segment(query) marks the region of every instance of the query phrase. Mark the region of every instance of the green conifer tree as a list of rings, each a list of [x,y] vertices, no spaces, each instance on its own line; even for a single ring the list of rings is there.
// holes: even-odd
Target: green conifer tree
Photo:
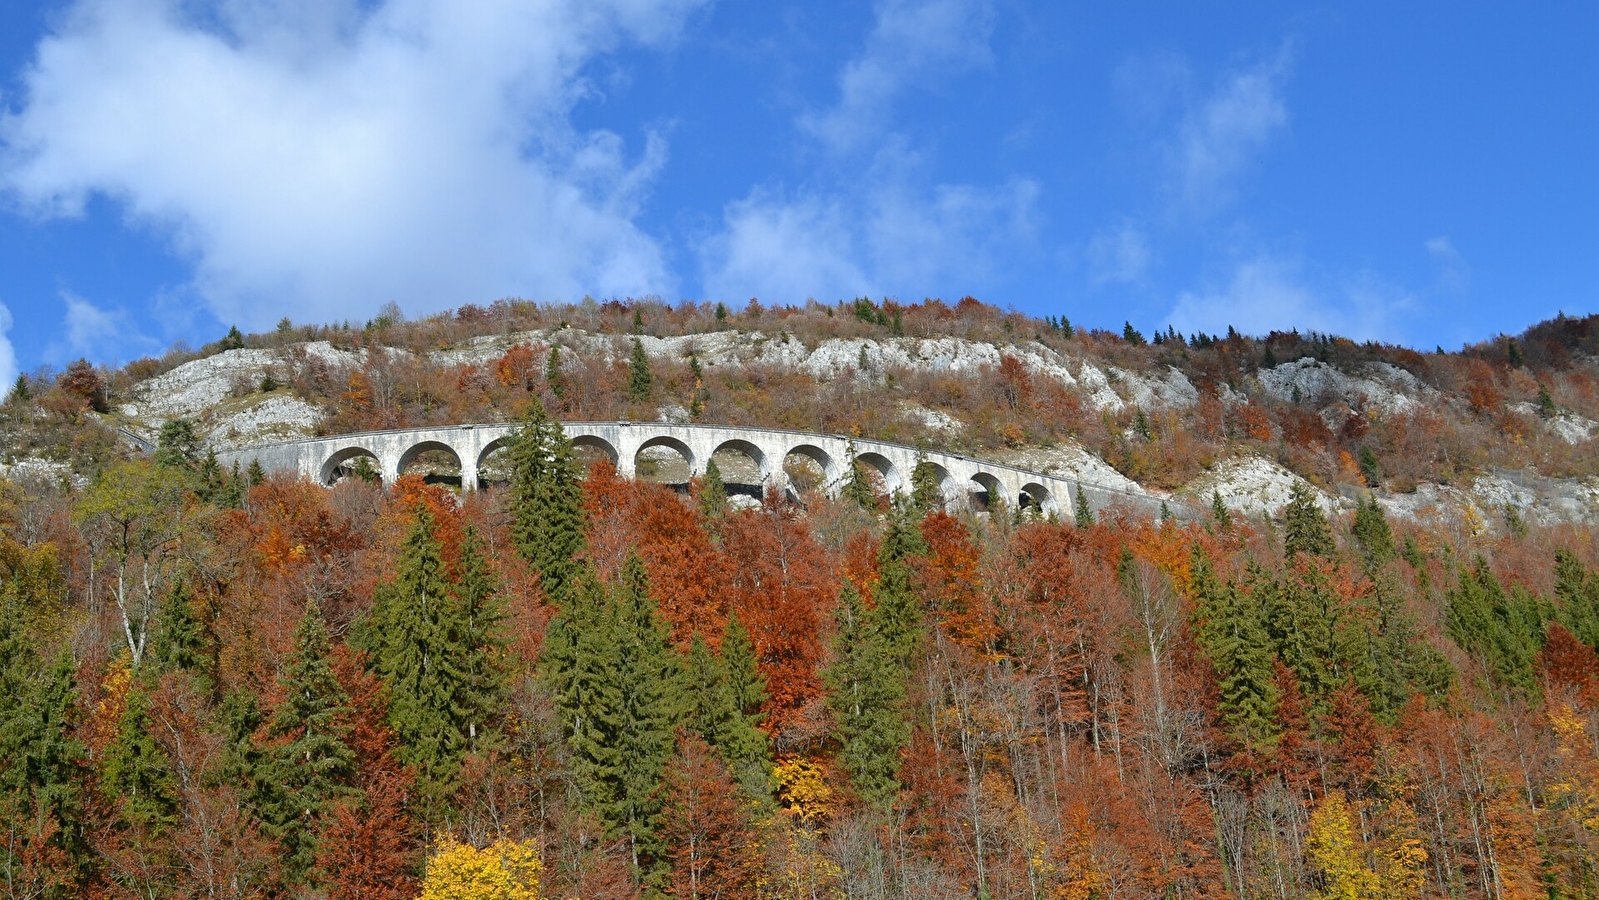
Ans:
[[[1231,735],[1242,745],[1259,752],[1267,748],[1277,732],[1275,717],[1278,698],[1271,641],[1258,603],[1229,583],[1223,583],[1215,574],[1207,557],[1196,545],[1193,552],[1191,593],[1195,603],[1195,638],[1217,674],[1221,713]]]
[[[649,399],[653,385],[653,378],[650,367],[649,359],[639,338],[634,338],[632,342],[632,351],[629,363],[629,371],[628,392],[630,400],[634,402],[643,402]]]
[[[728,508],[728,495],[719,468],[714,459],[708,460],[701,487],[700,502],[701,509],[707,520],[715,524],[725,516]]]
[[[1351,534],[1360,550],[1368,571],[1376,570],[1397,558],[1398,554],[1391,530],[1381,508],[1373,496],[1369,495],[1359,502],[1351,530]]]
[[[864,464],[858,460],[853,441],[848,441],[846,451],[847,475],[842,493],[845,500],[852,502],[864,509],[873,510],[877,505],[877,496],[864,469]]]
[[[475,527],[467,526],[463,533],[460,568],[455,593],[463,626],[461,642],[466,650],[462,668],[464,676],[455,704],[462,720],[458,724],[465,736],[469,749],[476,750],[494,742],[499,734],[492,725],[503,708],[509,686],[506,664],[507,637],[505,631],[507,614],[497,578],[490,566],[480,538]]]
[[[15,583],[0,588],[0,805],[0,809],[16,815],[19,821],[32,821],[36,816],[56,829],[50,843],[76,865],[87,855],[80,829],[85,750],[72,733],[77,714],[75,667],[69,650],[64,648],[52,664],[45,663],[38,654],[38,636],[22,626],[26,616],[17,606]]]
[[[459,704],[468,682],[469,650],[465,642],[466,623],[454,587],[447,579],[431,514],[421,508],[398,556],[395,578],[379,586],[361,640],[370,653],[373,669],[389,687],[389,723],[400,740],[395,756],[418,771],[418,791],[434,811],[454,791],[466,740],[459,724],[467,717]]]
[[[661,785],[675,745],[675,730],[684,713],[682,662],[671,646],[669,629],[658,613],[641,559],[634,553],[625,561],[617,593],[617,675],[621,691],[619,801],[620,824],[632,848],[634,863],[647,882],[664,875],[663,845],[659,837],[662,806]]]
[[[520,554],[538,570],[547,599],[558,604],[564,602],[575,578],[576,566],[574,559],[586,543],[579,467],[571,445],[559,423],[551,420],[537,403],[510,440],[510,454],[513,470],[511,483],[512,537]]]
[[[912,473],[911,482],[912,487],[911,500],[917,513],[923,514],[944,509],[944,498],[943,487],[938,468],[927,459],[925,452],[919,450]]]
[[[179,577],[163,599],[153,632],[149,659],[156,673],[183,670],[201,675],[209,682],[210,659],[207,652],[205,628],[195,612],[192,596],[186,581]]]
[[[760,727],[764,716],[762,709],[767,699],[766,682],[759,670],[755,648],[749,634],[735,611],[731,613],[724,631],[720,656],[721,667],[725,675],[732,714],[725,719],[713,742],[720,750],[731,768],[748,784],[751,771],[759,773],[763,780],[770,778],[771,753],[768,736]]]
[[[1074,506],[1074,520],[1076,527],[1086,529],[1094,524],[1095,516],[1089,505],[1084,489],[1079,484],[1076,494]]]
[[[156,463],[163,466],[182,469],[194,469],[200,458],[200,441],[192,421],[181,417],[168,420],[161,427],[158,438],[157,450],[154,456]]]
[[[1554,593],[1559,602],[1561,622],[1580,640],[1599,651],[1599,572],[1590,572],[1569,549],[1556,550],[1554,575],[1555,581]]]
[[[347,742],[352,712],[347,693],[334,675],[330,660],[330,641],[325,624],[315,601],[308,600],[295,634],[294,645],[279,681],[284,700],[272,714],[268,728],[268,743],[258,780],[264,796],[257,807],[266,833],[283,845],[285,869],[291,882],[304,882],[314,862],[321,817],[332,802],[353,792],[350,786],[356,771],[356,755]]]
[[[159,831],[177,822],[177,785],[167,754],[153,738],[155,725],[150,716],[149,684],[146,678],[136,675],[127,693],[115,737],[102,753],[100,786],[107,799],[117,805],[119,819],[130,825],[151,831]]]
[[[622,697],[619,669],[616,604],[586,565],[575,572],[574,581],[555,617],[549,622],[540,662],[541,675],[553,698],[572,759],[571,765],[577,790],[584,805],[600,815],[614,834],[621,817],[617,809],[621,763]]]
[[[913,566],[928,552],[913,510],[907,504],[897,503],[891,516],[878,553],[878,577],[873,593],[875,605],[870,614],[895,664],[899,666],[904,677],[908,678],[924,637],[921,609],[912,582]]]
[[[265,482],[266,476],[264,469],[258,459],[252,459],[248,467],[246,477],[246,487],[253,488]]]
[[[835,734],[840,746],[839,757],[858,795],[869,805],[883,810],[892,804],[900,785],[897,775],[901,750],[909,741],[911,730],[905,711],[906,697],[904,676],[895,663],[893,651],[852,586],[846,585],[839,604],[835,662],[825,673],[829,705],[834,715]]]
[[[545,369],[545,379],[551,393],[555,398],[564,400],[566,392],[566,384],[561,370],[560,357],[560,346],[552,345],[546,360]]]
[[[1552,617],[1553,609],[1517,586],[1507,593],[1484,559],[1479,556],[1471,568],[1460,567],[1455,587],[1448,592],[1445,622],[1448,632],[1462,648],[1483,661],[1495,681],[1527,695],[1537,692],[1538,680],[1535,665],[1545,632],[1545,622]]]
[[[1331,528],[1316,499],[1313,491],[1303,481],[1296,481],[1291,491],[1290,500],[1285,510],[1285,555],[1290,558],[1298,554],[1331,558],[1336,552]]]
[[[1554,417],[1559,411],[1546,384],[1540,383],[1537,400],[1537,405],[1541,416],[1546,419]]]
[[[1211,507],[1212,518],[1217,530],[1221,532],[1226,532],[1230,530],[1232,525],[1232,517],[1229,509],[1219,494],[1219,488],[1213,491]]]

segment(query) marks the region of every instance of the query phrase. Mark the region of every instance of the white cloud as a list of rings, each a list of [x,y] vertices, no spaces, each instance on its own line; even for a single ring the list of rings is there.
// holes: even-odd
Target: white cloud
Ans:
[[[1454,246],[1450,238],[1446,236],[1440,236],[1425,241],[1424,246],[1429,255],[1438,266],[1438,286],[1445,291],[1457,292],[1465,288],[1470,281],[1471,269],[1462,255]]]
[[[862,54],[845,66],[839,77],[840,98],[835,108],[801,117],[800,125],[831,151],[844,152],[861,146],[887,131],[887,111],[905,87],[988,63],[994,16],[991,0],[882,0],[876,6],[876,21]]]
[[[892,129],[892,105],[908,86],[988,61],[993,14],[990,0],[883,0],[876,5],[876,21],[862,54],[842,67],[839,105],[823,113],[799,116],[795,127],[833,155],[815,181],[796,189],[761,184],[724,208],[722,229],[699,248],[705,291],[713,297],[757,297],[777,303],[888,295],[910,300],[976,293],[999,277],[999,260],[1032,237],[1037,184],[1026,177],[991,186],[927,183],[925,159],[905,149],[910,142]],[[871,153],[848,153],[870,145]]]
[[[14,348],[7,336],[14,323],[6,304],[0,303],[0,398],[8,396],[18,375],[18,366]]]
[[[286,314],[298,320],[360,317],[393,299],[414,312],[513,294],[551,299],[671,289],[658,243],[633,223],[664,156],[664,144],[655,137],[635,160],[614,132],[575,130],[568,114],[590,88],[580,74],[585,63],[627,41],[669,41],[698,0],[496,0],[464,4],[432,0],[226,0],[206,11],[182,0],[79,0],[38,48],[19,111],[0,120],[0,187],[41,215],[76,215],[93,193],[120,200],[133,220],[160,228],[195,266],[193,286],[220,320],[262,328]]]
[[[1096,285],[1118,282],[1132,284],[1142,283],[1153,260],[1153,255],[1145,234],[1131,222],[1125,221],[1116,226],[1099,230],[1091,240],[1086,250],[1090,281]]]
[[[924,189],[901,185],[826,194],[759,189],[725,209],[724,230],[704,247],[707,292],[718,297],[754,296],[777,303],[887,295],[915,301],[927,296],[954,297],[978,291],[997,276],[995,261],[1010,243],[1028,238],[1037,186],[1028,180],[993,188],[947,184]]]
[[[1186,112],[1174,140],[1165,150],[1176,200],[1188,213],[1205,214],[1227,204],[1236,193],[1236,181],[1276,134],[1288,125],[1288,112],[1282,94],[1290,69],[1292,45],[1286,44],[1274,56],[1244,70],[1230,73],[1215,92]]]
[[[1357,339],[1400,340],[1399,325],[1416,304],[1415,297],[1365,272],[1336,282],[1308,276],[1297,262],[1262,254],[1236,264],[1224,282],[1181,295],[1168,317],[1171,324],[1185,333],[1225,334],[1229,325],[1246,334],[1263,335],[1273,330],[1318,331]]]
[[[156,342],[142,334],[125,310],[102,309],[87,299],[63,290],[60,295],[66,308],[60,337],[47,348],[45,356],[57,362],[83,357],[110,362],[127,361],[142,352],[154,349]]]

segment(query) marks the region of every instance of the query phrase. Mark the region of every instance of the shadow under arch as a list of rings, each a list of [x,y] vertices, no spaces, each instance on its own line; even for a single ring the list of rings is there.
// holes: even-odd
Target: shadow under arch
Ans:
[[[970,482],[974,487],[969,491],[968,505],[975,512],[990,512],[994,507],[995,501],[1005,502],[1004,488],[996,476],[987,472],[979,471],[971,477]]]
[[[903,478],[897,467],[886,457],[881,454],[871,451],[857,453],[855,458],[857,463],[863,464],[875,471],[881,477],[884,488],[889,495],[898,494],[903,488]]]
[[[633,463],[635,475],[643,480],[651,480],[672,484],[681,483],[668,479],[651,478],[640,473],[648,471],[648,467],[641,467],[641,462],[651,462],[643,458],[646,451],[656,448],[667,448],[679,455],[686,467],[687,473],[682,483],[685,483],[699,473],[696,458],[692,450],[685,442],[669,435],[659,435],[644,441],[635,452]]]
[[[1055,505],[1053,496],[1047,487],[1037,482],[1029,482],[1023,486],[1018,500],[1024,509],[1033,509],[1044,515],[1055,513]]]
[[[346,464],[359,457],[365,457],[372,461],[374,470],[381,476],[381,463],[375,453],[365,447],[355,446],[341,449],[330,455],[323,464],[319,473],[319,482],[325,486],[330,486],[349,473]]]

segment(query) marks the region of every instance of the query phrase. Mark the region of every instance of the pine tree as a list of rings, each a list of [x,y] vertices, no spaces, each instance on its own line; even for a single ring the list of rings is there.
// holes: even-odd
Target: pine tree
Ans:
[[[618,817],[615,808],[620,791],[618,783],[623,690],[618,672],[618,625],[615,603],[587,566],[580,568],[556,616],[549,623],[540,661],[541,675],[552,696],[572,758],[571,767],[583,805],[602,816],[614,833]]]
[[[1083,488],[1079,484],[1076,494],[1074,506],[1074,521],[1077,528],[1086,529],[1094,524],[1095,518],[1090,506]]]
[[[1252,597],[1241,594],[1234,584],[1220,582],[1203,552],[1196,545],[1192,558],[1191,594],[1195,602],[1195,638],[1217,674],[1221,713],[1231,735],[1243,746],[1259,751],[1266,749],[1276,733],[1275,718],[1277,700],[1270,635],[1263,622],[1262,610]]]
[[[918,512],[923,514],[944,509],[944,497],[943,488],[937,467],[928,460],[924,452],[918,451],[916,462],[911,476],[912,492],[912,503]]]
[[[192,421],[181,417],[166,421],[160,429],[157,448],[154,459],[158,465],[180,469],[193,469],[200,459],[200,442]]]
[[[252,459],[248,467],[246,477],[246,486],[252,488],[264,483],[266,479],[266,474],[261,464],[258,459]]]
[[[1381,508],[1373,496],[1369,495],[1359,502],[1351,531],[1369,571],[1378,569],[1397,558],[1398,554],[1391,531]]]
[[[180,578],[175,583],[162,602],[152,638],[149,660],[157,673],[180,670],[191,671],[209,679],[210,660],[207,654],[205,630],[194,610],[193,602],[186,582]]]
[[[552,395],[559,399],[565,399],[566,387],[565,380],[562,374],[560,362],[560,346],[552,345],[546,360],[545,369],[545,380]]]
[[[1529,695],[1537,691],[1536,660],[1545,632],[1545,623],[1554,612],[1517,586],[1507,593],[1482,557],[1478,558],[1470,570],[1460,569],[1456,586],[1448,592],[1445,624],[1450,634],[1461,647],[1482,660],[1492,677],[1500,683]]]
[[[460,569],[455,592],[464,626],[462,641],[466,654],[462,667],[464,678],[455,704],[462,717],[460,724],[470,749],[477,750],[496,736],[490,724],[500,714],[508,689],[505,657],[507,642],[504,625],[507,615],[497,579],[491,568],[476,529],[468,525],[464,530],[460,551]]]
[[[894,660],[894,654],[853,587],[846,584],[840,600],[836,641],[836,660],[826,673],[829,705],[834,714],[835,734],[840,746],[839,759],[851,777],[852,784],[863,801],[879,809],[890,806],[900,786],[897,776],[901,749],[908,744],[912,730],[905,713],[906,696],[905,681]]]
[[[1290,499],[1285,511],[1285,555],[1290,558],[1301,553],[1330,559],[1336,551],[1330,526],[1318,503],[1312,490],[1304,482],[1296,481],[1292,489]]]
[[[176,823],[178,804],[176,783],[167,754],[153,738],[154,725],[150,717],[149,685],[145,679],[135,675],[126,692],[123,709],[114,738],[104,751],[101,761],[101,789],[107,798],[118,805],[118,815],[121,821],[137,828],[155,832]]]
[[[77,706],[74,663],[69,650],[63,649],[53,663],[46,663],[38,656],[36,636],[23,627],[24,615],[17,607],[15,583],[0,588],[0,802],[0,808],[17,814],[17,821],[41,821],[49,824],[47,845],[76,863],[85,852],[79,826],[82,814],[80,786],[84,775],[85,748],[73,735]]]
[[[867,510],[875,509],[877,505],[876,493],[864,469],[864,463],[858,461],[853,441],[848,441],[846,450],[847,474],[843,492],[843,498]]]
[[[314,600],[309,600],[296,631],[294,645],[280,679],[284,700],[274,711],[268,727],[269,744],[258,780],[267,799],[258,806],[265,832],[284,846],[286,871],[292,881],[303,881],[315,861],[320,820],[332,802],[351,793],[350,784],[356,772],[356,755],[347,742],[352,712],[348,695],[335,676],[330,661],[330,645],[326,626]]]
[[[1544,418],[1552,418],[1557,414],[1558,409],[1547,386],[1540,382],[1537,400],[1537,404],[1540,415]]]
[[[401,741],[395,756],[418,771],[418,791],[436,804],[453,792],[466,742],[460,724],[466,717],[459,703],[468,681],[469,651],[464,639],[466,626],[456,594],[446,575],[432,515],[420,507],[397,561],[395,578],[377,588],[371,615],[361,636],[371,655],[373,669],[388,685],[390,698],[389,723]]]
[[[198,469],[196,493],[204,502],[226,508],[226,482],[214,450],[208,450]]]
[[[512,537],[520,554],[538,570],[547,600],[557,604],[564,602],[572,585],[577,565],[574,560],[586,543],[579,468],[573,450],[559,423],[551,420],[541,406],[536,405],[510,440],[510,453],[513,470],[511,483]]]
[[[1554,575],[1555,581],[1554,593],[1560,605],[1560,617],[1564,625],[1580,640],[1599,651],[1599,572],[1590,572],[1570,550],[1556,550]]]
[[[717,750],[721,757],[747,787],[754,781],[757,797],[769,794],[769,785],[765,784],[771,760],[767,735],[758,727],[763,717],[760,709],[766,698],[764,682],[757,669],[753,646],[747,632],[734,614],[725,629],[720,655],[713,653],[700,634],[694,635],[686,667],[686,692],[689,704],[684,724]]]
[[[629,363],[628,395],[633,402],[643,402],[649,399],[653,385],[653,378],[648,357],[639,338],[634,338],[632,342],[632,351]]]
[[[701,488],[700,501],[701,509],[707,520],[715,523],[724,517],[728,508],[728,499],[726,488],[715,460],[707,460],[706,469]]]
[[[911,509],[902,503],[895,506],[878,552],[878,578],[873,591],[875,605],[870,614],[894,661],[908,678],[924,637],[920,605],[912,584],[912,568],[919,559],[926,556],[927,548]]]
[[[1211,508],[1212,517],[1217,530],[1221,532],[1226,532],[1230,530],[1232,525],[1232,518],[1229,509],[1219,494],[1219,489],[1215,489],[1213,493]]]
[[[680,660],[670,643],[670,631],[649,594],[648,582],[641,558],[631,553],[623,567],[617,594],[617,674],[621,694],[619,808],[620,824],[631,846],[635,865],[646,878],[659,875],[662,851],[659,832],[662,803],[660,788],[675,743],[675,731],[683,712],[683,677]]]

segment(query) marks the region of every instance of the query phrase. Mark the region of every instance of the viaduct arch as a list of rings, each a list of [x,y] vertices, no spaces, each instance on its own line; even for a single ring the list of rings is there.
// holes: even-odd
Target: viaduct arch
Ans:
[[[907,491],[918,459],[918,449],[894,443],[807,432],[723,425],[613,422],[563,422],[567,437],[578,447],[608,456],[623,477],[636,477],[641,453],[650,448],[667,447],[682,457],[692,478],[704,475],[706,463],[720,451],[738,452],[750,460],[759,474],[759,487],[792,488],[784,463],[794,455],[810,461],[820,471],[822,489],[835,493],[845,480],[852,443],[856,459],[876,471],[889,491]],[[288,441],[218,453],[218,460],[225,465],[259,463],[266,472],[294,474],[331,485],[347,467],[363,457],[390,484],[415,460],[428,451],[442,451],[458,460],[463,490],[477,490],[485,463],[516,429],[515,424],[471,424],[358,433]],[[1083,493],[1094,510],[1117,503],[1151,515],[1159,509],[1160,499],[956,454],[927,450],[920,456],[933,465],[949,507],[985,509],[1002,502],[1006,507],[1032,507],[1046,514],[1069,516],[1078,493]]]

